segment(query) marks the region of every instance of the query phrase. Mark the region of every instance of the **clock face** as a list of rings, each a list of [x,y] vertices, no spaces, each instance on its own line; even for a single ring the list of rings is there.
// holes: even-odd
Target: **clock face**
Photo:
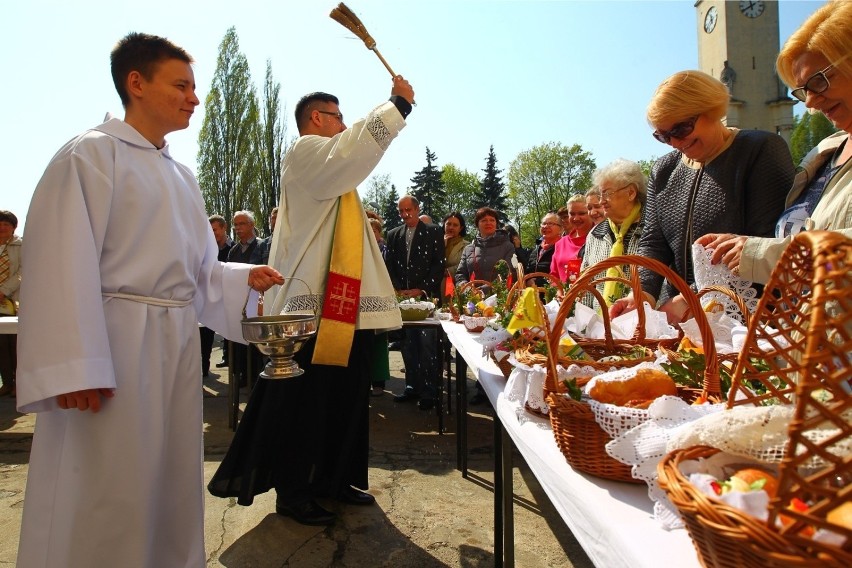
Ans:
[[[765,2],[760,0],[741,0],[739,3],[739,9],[746,17],[753,18],[759,17],[764,12],[765,6]]]
[[[707,12],[704,21],[704,31],[707,33],[711,33],[715,28],[718,16],[717,10],[715,6],[711,6]]]

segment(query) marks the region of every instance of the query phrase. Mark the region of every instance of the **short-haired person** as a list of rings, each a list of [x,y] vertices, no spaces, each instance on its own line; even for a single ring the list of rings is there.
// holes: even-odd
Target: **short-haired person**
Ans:
[[[606,212],[606,219],[594,227],[591,232],[587,235],[581,268],[581,272],[593,265],[612,256],[636,254],[642,233],[642,208],[645,201],[647,181],[640,165],[635,162],[620,158],[593,172],[593,182],[600,192],[601,202]],[[598,285],[607,307],[629,293],[629,289],[615,282],[608,282]],[[606,272],[606,276],[618,276],[629,278],[629,267],[623,266],[619,268],[614,267]]]
[[[581,253],[586,241],[587,235],[594,225],[591,219],[584,195],[580,194],[574,194],[567,201],[565,211],[561,217],[565,231],[563,237],[556,243],[552,257],[549,272],[564,282],[568,282],[574,271],[569,269],[572,265],[572,261],[579,261]]]
[[[529,249],[523,248],[521,238],[516,228],[512,225],[507,224],[500,229],[507,234],[515,249],[515,255],[520,265],[525,266],[529,257]]]
[[[562,237],[562,225],[557,214],[553,212],[549,212],[542,217],[540,225],[540,239],[530,252],[525,267],[525,271],[527,274],[535,272],[550,273],[552,259],[554,254],[555,246]],[[538,283],[543,285],[543,280]]]
[[[638,253],[664,263],[691,285],[694,280],[691,253],[692,242],[705,234],[723,232],[768,237],[773,234],[776,220],[783,210],[785,196],[793,180],[794,168],[787,143],[776,134],[758,130],[740,130],[726,126],[723,122],[731,97],[724,84],[703,72],[690,70],[675,73],[659,85],[647,108],[647,118],[658,141],[672,146],[674,150],[656,160],[651,171],[643,222],[643,230]],[[670,283],[664,283],[663,276],[649,270],[639,269],[645,298],[666,313],[670,322],[679,322],[687,308],[685,302]],[[633,296],[614,302],[609,311],[614,316],[636,307]]]
[[[726,263],[728,267],[750,281],[765,283],[793,236],[801,230],[827,230],[838,231],[852,238],[852,114],[852,22],[852,3],[833,1],[822,6],[788,39],[777,58],[776,65],[780,78],[793,89],[791,93],[813,111],[822,112],[840,131],[824,139],[803,159],[786,200],[786,209],[778,220],[773,237],[749,237],[730,234],[708,234],[698,239],[699,244],[714,250],[713,261]]]
[[[18,220],[15,214],[7,210],[0,210],[0,301],[6,301],[17,302],[21,283],[21,257],[22,239],[14,233],[18,225]],[[3,384],[0,388],[0,396],[16,395],[17,337],[15,334],[0,334],[0,376]]]
[[[284,288],[271,290],[265,298],[266,313],[320,313],[318,333],[293,357],[305,374],[285,380],[261,380],[255,385],[229,450],[207,488],[219,497],[236,497],[240,505],[251,505],[255,495],[276,489],[276,512],[308,526],[333,524],[336,514],[318,505],[316,498],[328,497],[350,505],[373,505],[376,499],[365,491],[368,487],[369,424],[369,395],[376,332],[401,327],[402,321],[391,281],[356,189],[368,177],[405,124],[414,99],[413,87],[400,75],[393,78],[390,98],[347,128],[336,96],[319,92],[306,95],[296,104],[295,115],[300,136],[287,152],[282,168],[280,208],[270,256],[271,263],[291,278]]]
[[[464,248],[455,276],[456,285],[459,285],[474,279],[481,280],[493,281],[497,275],[494,269],[497,262],[502,259],[510,263],[515,249],[505,233],[497,230],[499,213],[490,207],[481,207],[475,214],[474,222],[478,230],[478,234],[471,243]]]
[[[601,200],[601,192],[600,188],[594,186],[586,191],[584,195],[588,211],[589,216],[593,224],[596,225],[605,219],[606,214],[604,206]]]
[[[385,260],[390,277],[397,295],[404,298],[425,299],[440,298],[444,267],[444,242],[441,227],[423,222],[418,200],[409,194],[398,199],[398,210],[403,224],[389,231],[386,241],[387,249]],[[405,391],[394,397],[394,402],[411,402],[419,398],[418,405],[421,410],[428,410],[435,406],[436,387],[434,380],[438,364],[437,337],[434,329],[405,327],[403,331],[404,337],[401,350],[405,368]]]
[[[497,276],[495,266],[500,260],[504,260],[510,265],[516,249],[506,233],[497,229],[499,213],[491,207],[481,207],[475,214],[474,221],[479,233],[471,243],[464,248],[455,276],[456,285],[461,285],[471,280],[482,280],[493,281]],[[477,392],[470,398],[470,404],[475,405],[486,401],[487,397],[478,380],[476,386]]]
[[[197,387],[200,371],[199,322],[235,340],[242,340],[241,315],[248,285],[263,290],[284,279],[269,267],[221,263],[197,181],[189,169],[171,158],[165,135],[186,128],[198,102],[190,55],[164,38],[131,32],[110,53],[114,82],[126,112],[124,120],[113,118],[71,140],[53,156],[34,193],[27,219],[23,255],[39,261],[24,264],[19,327],[18,410],[38,413],[31,453],[17,564],[22,567],[142,567],[205,566],[202,419],[202,391]]]
[[[232,223],[236,239],[227,256],[228,262],[235,262],[251,264],[263,264],[263,241],[257,238],[255,215],[251,210],[241,210],[234,213]],[[234,382],[241,388],[249,385],[249,373],[255,378],[261,372],[264,359],[256,346],[237,343],[232,346],[233,361],[231,361],[230,370],[234,375]],[[268,260],[268,251],[265,256]]]
[[[227,222],[222,215],[214,214],[208,218],[218,249],[217,259],[222,262],[227,262],[228,253],[233,243],[232,239],[227,235],[228,227]],[[207,378],[210,368],[210,358],[215,337],[215,332],[211,329],[202,325],[199,329],[201,346],[202,376]],[[227,366],[227,340],[223,340],[223,358],[222,367]],[[217,367],[221,366],[217,363]]]

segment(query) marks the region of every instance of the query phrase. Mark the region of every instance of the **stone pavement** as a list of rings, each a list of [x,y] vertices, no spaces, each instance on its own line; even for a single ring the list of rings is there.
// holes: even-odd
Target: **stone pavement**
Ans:
[[[355,507],[324,500],[320,503],[339,514],[338,522],[329,528],[306,527],[274,513],[274,491],[257,497],[251,507],[238,506],[234,500],[207,496],[205,520],[207,567],[256,568],[305,567],[457,567],[472,568],[493,566],[493,428],[489,405],[472,407],[469,419],[470,479],[464,480],[456,469],[455,415],[445,417],[446,434],[437,435],[437,414],[418,410],[416,404],[394,403],[391,396],[404,388],[400,353],[391,351],[391,379],[383,396],[371,398],[370,491],[377,498],[377,507]],[[593,566],[550,503],[517,451],[514,458],[515,530],[516,566],[520,568],[587,567]],[[28,460],[34,422],[33,416],[17,414],[12,398],[0,398],[0,566],[15,566]],[[204,382],[205,480],[212,476],[229,445],[233,433],[227,427],[227,374],[216,368]],[[221,352],[215,348],[212,361],[219,361]],[[245,388],[241,393],[243,403],[249,394]]]

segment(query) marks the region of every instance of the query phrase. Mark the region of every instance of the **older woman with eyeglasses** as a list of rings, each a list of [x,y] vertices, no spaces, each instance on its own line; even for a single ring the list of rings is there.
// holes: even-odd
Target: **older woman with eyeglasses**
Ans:
[[[593,183],[600,191],[601,202],[606,213],[606,219],[595,226],[587,236],[581,269],[582,270],[612,256],[637,253],[642,232],[642,211],[646,193],[646,179],[639,163],[620,158],[593,172]],[[599,286],[607,306],[627,295],[629,291],[625,286],[615,282],[608,282]],[[613,267],[606,272],[607,276],[629,277],[627,266],[619,268]],[[592,301],[590,295],[583,301]]]
[[[682,71],[671,76],[658,87],[647,109],[647,119],[654,128],[653,136],[660,142],[670,145],[675,149],[654,162],[648,187],[643,229],[638,254],[655,259],[669,266],[690,284],[694,282],[690,247],[696,239],[708,233],[735,233],[767,237],[773,234],[776,220],[784,208],[784,199],[795,174],[787,143],[777,134],[756,130],[740,130],[726,126],[722,121],[726,114],[730,97],[727,88],[718,80],[700,71]],[[686,309],[684,299],[658,273],[640,269],[643,290],[651,303],[667,313],[671,322],[679,321]],[[631,298],[617,301],[610,309],[611,315],[617,315],[635,306]]]
[[[525,268],[526,273],[539,272],[549,273],[551,269],[551,261],[554,254],[554,250],[555,246],[562,237],[562,225],[557,214],[552,212],[543,215],[540,225],[540,232],[541,238],[536,245],[530,252]]]
[[[815,229],[839,231],[852,238],[852,142],[852,57],[852,2],[830,2],[817,10],[786,42],[776,61],[777,74],[792,88],[791,94],[805,104],[811,112],[822,112],[840,131],[824,139],[804,158],[786,200],[786,209],[776,223],[774,238],[749,237],[731,234],[709,234],[698,239],[699,244],[714,250],[713,261],[726,263],[730,269],[748,280],[765,283],[793,235],[803,230]]]

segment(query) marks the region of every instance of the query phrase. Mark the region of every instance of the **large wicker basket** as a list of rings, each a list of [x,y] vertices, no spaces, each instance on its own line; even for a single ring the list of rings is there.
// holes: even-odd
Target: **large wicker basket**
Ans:
[[[677,450],[666,456],[658,465],[659,483],[681,514],[703,565],[711,568],[852,567],[852,530],[828,520],[828,513],[840,506],[848,507],[852,494],[852,452],[847,451],[852,441],[852,397],[848,391],[852,374],[852,242],[838,233],[807,232],[794,237],[772,274],[750,323],[744,351],[735,370],[728,408],[745,404],[759,405],[772,402],[795,405],[795,415],[789,426],[789,442],[780,463],[778,492],[769,504],[769,519],[764,522],[701,494],[680,471],[680,463],[716,454],[717,449],[701,446]],[[840,547],[813,540],[802,531],[821,528],[843,536],[846,543]],[[807,511],[791,510],[787,507],[794,497],[809,503]],[[749,356],[760,355],[770,368],[769,372],[755,367]],[[826,438],[813,436],[819,429],[837,432]],[[788,524],[776,529],[779,516]],[[758,340],[765,349],[758,351]]]
[[[612,439],[597,423],[593,412],[588,403],[576,401],[557,392],[557,379],[555,365],[548,368],[546,387],[546,398],[549,404],[549,413],[552,427],[557,444],[571,466],[575,469],[602,478],[635,483],[643,483],[632,476],[631,467],[612,458],[605,452],[605,446]],[[599,294],[595,285],[600,281],[598,274],[612,266],[630,265],[634,267],[643,267],[661,274],[673,284],[684,297],[689,307],[696,315],[696,322],[700,330],[705,347],[706,366],[703,379],[705,395],[720,396],[720,386],[715,345],[709,325],[697,297],[684,280],[666,266],[655,260],[634,255],[626,255],[606,259],[584,271],[566,294],[554,323],[554,329],[561,330],[572,305],[583,293]],[[553,333],[550,339],[550,354],[558,353],[559,333]],[[610,329],[607,324],[608,339],[602,343],[614,346],[624,342],[612,342]],[[631,270],[634,274],[631,285],[638,286],[638,270]],[[644,328],[644,319],[641,308],[639,318]]]

